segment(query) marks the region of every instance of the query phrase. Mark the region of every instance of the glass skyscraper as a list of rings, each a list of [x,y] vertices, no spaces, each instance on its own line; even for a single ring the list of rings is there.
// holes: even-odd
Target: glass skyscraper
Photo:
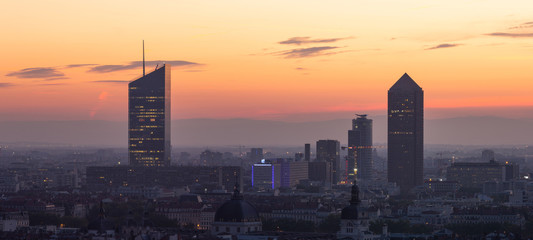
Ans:
[[[388,90],[388,181],[396,183],[400,188],[402,194],[406,193],[414,187],[423,184],[423,91],[409,75],[405,74]]]
[[[170,141],[170,106],[171,88],[170,65],[166,64],[138,79],[129,83],[129,140],[128,144],[130,165],[134,166],[155,167],[163,167],[170,166],[170,152],[171,148]]]
[[[372,151],[373,153],[372,144],[373,146],[372,137],[372,119],[367,119],[367,115],[357,115],[357,118],[352,120],[352,130],[348,130],[348,153],[347,172],[348,178],[353,179],[355,174],[357,174],[357,178],[361,180],[371,180],[373,175],[373,160]]]

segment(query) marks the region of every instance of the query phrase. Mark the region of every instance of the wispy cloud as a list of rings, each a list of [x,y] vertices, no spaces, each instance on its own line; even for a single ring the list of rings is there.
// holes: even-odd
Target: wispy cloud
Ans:
[[[318,39],[313,39],[310,37],[293,37],[286,40],[277,43],[280,43],[278,44],[295,45],[311,44],[315,43],[330,43],[351,38],[352,37],[338,38]]]
[[[9,76],[19,78],[46,78],[61,77],[65,76],[63,73],[52,67],[38,67],[34,68],[28,68],[13,72],[6,74],[6,76]]]
[[[0,88],[5,88],[14,86],[14,84],[7,82],[0,82]]]
[[[45,83],[41,84],[37,84],[40,86],[53,86],[68,85],[65,83]]]
[[[98,80],[96,81],[92,81],[92,82],[97,83],[101,83],[118,84],[125,84],[129,83],[129,81],[123,80]]]
[[[68,77],[54,77],[50,78],[44,79],[44,81],[53,81],[60,80],[71,79]]]
[[[526,22],[524,23],[523,23],[517,26],[511,27],[508,29],[520,29],[529,28],[533,28],[533,22]]]
[[[127,64],[117,65],[98,65],[93,67],[88,70],[88,72],[105,73],[120,71],[141,68],[143,64],[142,61],[133,61]],[[186,61],[177,60],[171,61],[167,61],[158,60],[154,61],[147,61],[145,62],[147,66],[154,66],[157,64],[163,65],[161,64],[165,63],[169,64],[175,67],[188,67],[199,66],[204,65],[198,63]]]
[[[499,32],[495,32],[493,33],[489,33],[484,35],[493,36],[503,37],[520,38],[528,38],[533,37],[533,33],[517,33]]]
[[[98,64],[71,64],[64,67],[67,68],[76,68],[81,67],[94,66]]]
[[[445,44],[440,44],[436,46],[424,49],[427,50],[432,50],[436,49],[447,48],[456,47],[461,45],[463,44],[455,44],[443,43]]]
[[[294,69],[296,70],[303,71],[303,70],[307,70],[307,69],[302,67],[298,67]]]
[[[340,53],[342,52],[333,52],[329,50],[339,49],[338,48],[340,47],[324,46],[323,47],[319,47],[301,48],[283,51],[275,53],[273,54],[277,55],[282,56],[286,58],[304,58],[322,56],[327,55],[331,55]]]

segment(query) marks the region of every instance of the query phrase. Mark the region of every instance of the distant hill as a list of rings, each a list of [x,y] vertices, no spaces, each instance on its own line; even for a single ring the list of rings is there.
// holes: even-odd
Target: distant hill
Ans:
[[[199,147],[210,146],[244,145],[249,146],[277,146],[288,145],[297,146],[306,143],[313,143],[320,139],[338,139],[345,145],[347,140],[347,130],[351,128],[351,119],[344,119],[310,122],[290,122],[242,119],[188,119],[184,120],[173,120],[172,125],[172,146],[195,146]],[[27,122],[0,122],[0,142],[33,142],[96,146],[127,147],[127,122],[97,121],[29,121]],[[425,143],[430,144],[500,145],[507,144],[513,145],[524,144],[533,144],[533,119],[510,119],[494,117],[463,117],[456,118],[425,120]],[[374,121],[374,143],[386,143],[386,116],[370,116]]]

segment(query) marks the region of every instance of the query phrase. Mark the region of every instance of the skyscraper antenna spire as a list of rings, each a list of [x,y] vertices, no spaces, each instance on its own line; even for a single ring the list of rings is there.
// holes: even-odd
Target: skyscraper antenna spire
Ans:
[[[143,45],[142,43],[143,47],[143,76],[145,76],[145,58],[144,43],[144,39],[143,41]]]

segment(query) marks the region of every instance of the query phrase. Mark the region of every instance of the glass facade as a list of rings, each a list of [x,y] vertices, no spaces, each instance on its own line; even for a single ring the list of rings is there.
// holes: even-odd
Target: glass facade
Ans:
[[[488,162],[479,163],[471,162],[466,162],[454,163],[449,167],[447,169],[447,180],[452,181],[457,181],[462,187],[469,188],[477,188],[482,189],[485,182],[493,181],[498,182],[502,182],[506,180],[506,165],[493,161]]]
[[[165,65],[138,79],[129,83],[129,139],[128,144],[130,165],[134,166],[155,167],[165,167],[170,166],[170,85],[170,65]]]
[[[406,73],[388,90],[388,182],[394,182],[399,186],[402,193],[406,193],[414,187],[423,184],[423,91]]]
[[[359,115],[357,118],[352,120],[352,130],[348,130],[348,151],[347,174],[350,179],[354,179],[354,175],[357,174],[357,178],[361,180],[372,180],[373,173],[372,138],[372,120],[366,118],[366,115]]]
[[[316,142],[317,162],[329,162],[331,165],[331,175],[333,184],[336,184],[339,180],[338,172],[339,168],[340,158],[340,145],[339,141],[335,140],[320,140]]]

